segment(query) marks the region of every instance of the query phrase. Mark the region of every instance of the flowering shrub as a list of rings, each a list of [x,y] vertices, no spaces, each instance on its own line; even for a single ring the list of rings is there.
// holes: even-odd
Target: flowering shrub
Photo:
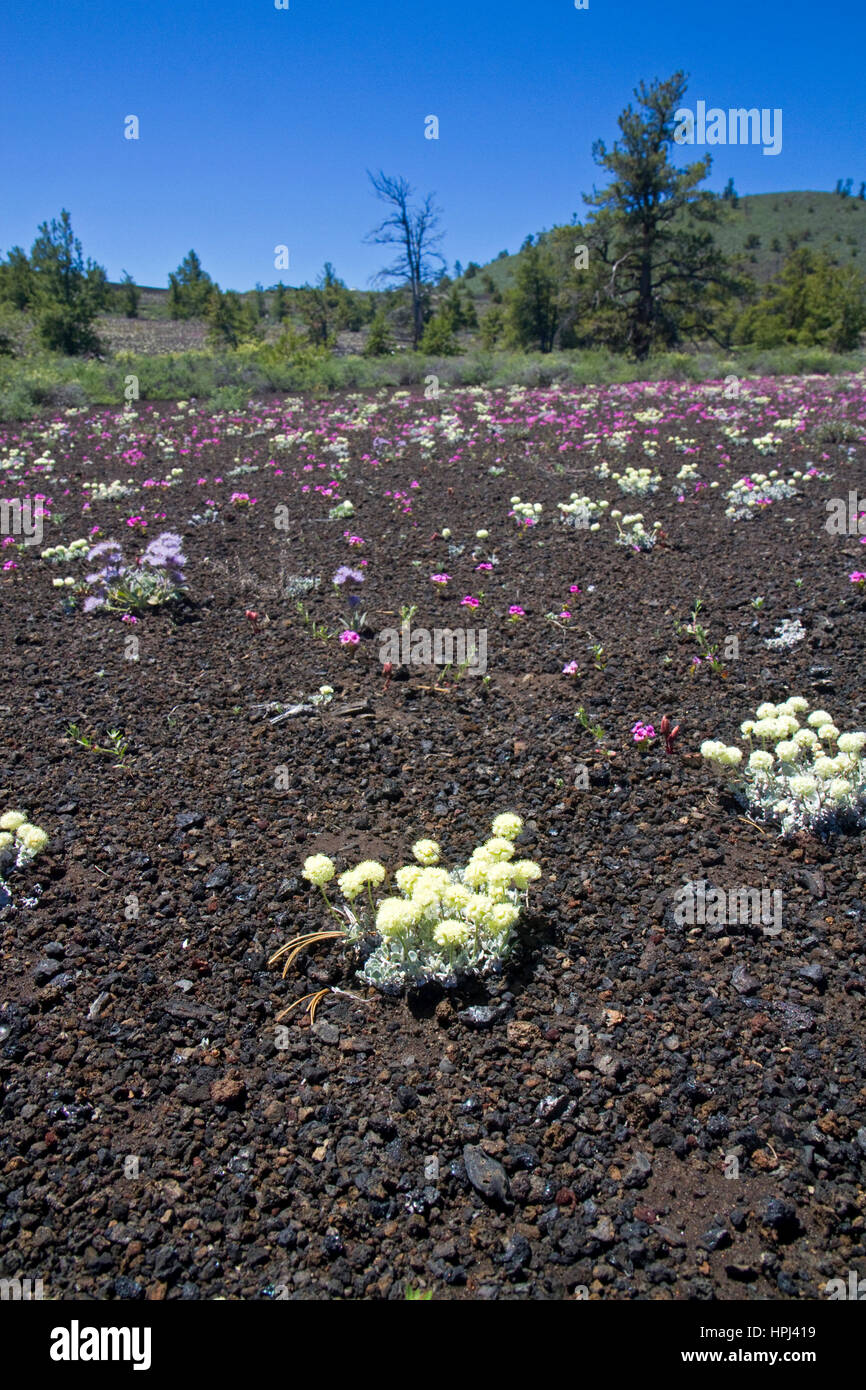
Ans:
[[[26,867],[48,845],[49,837],[45,830],[28,821],[26,813],[17,810],[4,812],[0,817],[0,909],[11,905],[11,896],[6,885],[6,879],[12,871]]]
[[[808,701],[796,695],[779,705],[765,703],[758,707],[755,718],[741,724],[741,734],[752,744],[757,744],[743,768],[743,750],[711,739],[701,744],[701,755],[719,770],[741,769],[736,790],[755,815],[778,824],[784,836],[805,829],[816,833],[847,828],[861,828],[866,822],[866,731],[840,732],[829,713],[820,709],[808,713]]]
[[[453,986],[464,976],[483,976],[499,968],[515,946],[517,925],[528,900],[529,885],[542,875],[535,861],[516,859],[514,841],[524,827],[520,817],[506,812],[492,820],[492,837],[474,850],[467,864],[452,870],[439,867],[440,849],[435,840],[419,840],[413,847],[414,863],[400,867],[392,877],[378,861],[365,861],[339,875],[337,882],[344,901],[341,911],[348,927],[336,933],[357,949],[366,938],[376,941],[357,976],[364,982],[389,992],[434,981]],[[321,854],[306,859],[302,875],[327,898],[324,887],[336,877],[336,867],[329,857]],[[278,950],[272,961],[296,951],[295,941]],[[383,886],[390,889],[392,882],[400,895],[378,896]],[[341,914],[328,903],[333,914]]]
[[[646,551],[651,549],[655,546],[661,526],[660,522],[653,523],[652,530],[647,531],[643,523],[643,517],[642,513],[623,515],[617,510],[613,510],[610,515],[616,524],[618,534],[616,544],[627,546],[637,551]]]
[[[89,612],[103,607],[111,611],[134,612],[162,605],[178,597],[185,584],[183,569],[186,561],[181,549],[182,541],[180,535],[166,531],[152,540],[135,565],[125,562],[120,544],[114,541],[101,542],[89,552],[88,560],[101,560],[103,566],[85,578],[92,592],[84,601],[84,611]]]
[[[82,485],[89,495],[90,500],[96,502],[119,500],[129,495],[136,490],[133,486],[126,485],[117,480],[113,480],[109,483],[85,481]]]
[[[354,505],[350,500],[345,499],[329,510],[328,517],[329,520],[347,519],[354,515]]]
[[[605,500],[594,501],[587,496],[583,496],[573,491],[568,502],[557,504],[562,521],[579,529],[599,529],[599,523],[598,518],[609,508],[609,503]]]
[[[19,811],[6,811],[0,818],[0,852],[15,854],[13,868],[22,868],[35,858],[48,844],[49,836],[44,830],[28,821],[26,813]]]
[[[86,556],[91,544],[87,538],[81,538],[71,542],[68,546],[61,544],[54,547],[50,547],[41,551],[41,558],[54,563],[67,563]]]
[[[611,476],[615,479],[621,492],[627,495],[645,496],[656,491],[661,483],[662,479],[660,474],[653,474],[649,468],[643,468],[637,469],[630,465],[626,469],[624,473],[613,472]]]
[[[519,524],[530,526],[536,524],[537,520],[543,509],[542,504],[521,501],[520,497],[516,495],[510,499],[511,509],[508,515],[515,518]],[[483,539],[487,539],[487,532],[482,535],[479,531],[476,535]]]
[[[738,480],[724,496],[728,504],[725,514],[736,520],[752,516],[757,508],[768,505],[775,501],[787,499],[797,494],[797,485],[816,475],[817,469],[810,472],[792,471],[790,479],[784,479],[775,468],[767,474],[753,473]]]

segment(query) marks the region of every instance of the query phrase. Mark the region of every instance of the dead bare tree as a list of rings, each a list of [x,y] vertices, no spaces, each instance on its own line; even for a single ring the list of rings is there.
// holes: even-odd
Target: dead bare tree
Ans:
[[[391,212],[365,239],[366,244],[395,245],[401,248],[393,264],[379,272],[373,279],[377,282],[393,281],[407,285],[411,298],[414,349],[418,347],[424,328],[424,287],[436,274],[444,271],[446,263],[438,248],[443,237],[439,229],[440,210],[434,205],[434,194],[428,194],[420,205],[412,206],[410,201],[414,191],[408,181],[401,177],[390,177],[381,172],[376,176],[368,171],[376,196],[391,208]]]

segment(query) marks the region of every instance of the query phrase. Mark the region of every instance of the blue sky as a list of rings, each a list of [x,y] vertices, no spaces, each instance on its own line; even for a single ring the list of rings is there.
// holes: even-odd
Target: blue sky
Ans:
[[[369,168],[406,176],[421,194],[433,190],[444,213],[446,259],[481,262],[518,247],[527,234],[583,214],[582,193],[605,181],[590,155],[594,138],[616,139],[616,118],[641,78],[665,77],[681,67],[690,75],[687,105],[783,109],[783,151],[766,157],[759,146],[716,146],[710,186],[720,190],[730,175],[740,193],[802,189],[832,190],[838,177],[866,178],[863,59],[866,22],[860,0],[820,8],[810,0],[768,6],[749,0],[696,4],[630,0],[591,0],[584,11],[568,0],[291,0],[289,10],[277,10],[272,0],[159,0],[127,5],[123,0],[37,0],[4,8],[0,28],[4,75],[0,90],[0,250],[32,243],[37,223],[68,207],[85,250],[117,279],[124,268],[141,284],[160,285],[192,245],[223,289],[274,283],[274,245],[290,247],[289,284],[313,280],[326,259],[351,286],[364,287],[383,260],[382,249],[362,245],[380,213],[364,172]],[[140,140],[123,139],[125,116],[140,118]],[[440,139],[424,139],[426,116],[439,116]]]

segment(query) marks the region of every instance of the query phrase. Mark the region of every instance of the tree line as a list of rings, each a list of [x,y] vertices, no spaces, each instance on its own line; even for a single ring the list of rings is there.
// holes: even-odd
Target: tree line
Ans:
[[[349,290],[328,261],[315,284],[292,289],[282,284],[243,295],[219,289],[192,249],[169,278],[168,311],[172,319],[204,318],[212,343],[232,347],[262,338],[268,320],[282,325],[281,343],[287,350],[306,344],[329,350],[340,331],[366,331],[365,351],[372,355],[393,351],[392,328],[401,329],[414,348],[436,356],[458,352],[461,332],[479,333],[482,345],[542,351],[600,346],[644,360],[654,351],[699,344],[776,346],[820,344],[838,352],[856,348],[866,324],[866,281],[853,267],[836,265],[827,254],[792,244],[781,270],[768,285],[760,286],[737,259],[721,254],[714,232],[739,202],[731,179],[719,197],[704,186],[711,169],[710,154],[679,168],[673,163],[675,116],[686,93],[686,76],[680,71],[667,80],[640,84],[618,120],[619,136],[609,148],[601,139],[593,145],[593,159],[608,178],[605,187],[584,196],[587,218],[525,240],[511,289],[499,290],[495,278],[473,262],[450,278],[442,253],[441,212],[430,193],[418,203],[406,178],[370,172],[372,191],[386,212],[364,241],[393,249],[393,260],[374,277],[382,292],[374,296]],[[70,355],[98,350],[94,320],[112,301],[105,270],[84,256],[65,209],[58,220],[41,224],[30,254],[15,246],[0,263],[0,304],[32,315],[41,346]],[[140,291],[126,271],[111,306],[133,318],[139,314]],[[479,274],[488,299],[481,317],[467,284]],[[839,196],[851,196],[852,179],[837,181]],[[300,320],[307,337],[301,338],[294,325]],[[0,352],[5,347],[0,313]]]

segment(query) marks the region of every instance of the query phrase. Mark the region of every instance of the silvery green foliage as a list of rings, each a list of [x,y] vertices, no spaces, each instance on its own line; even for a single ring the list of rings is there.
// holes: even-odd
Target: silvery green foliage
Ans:
[[[733,789],[753,816],[776,825],[784,837],[805,831],[823,836],[842,831],[860,831],[866,824],[866,731],[840,732],[825,709],[808,712],[808,701],[795,695],[781,705],[761,704],[754,720],[746,720],[740,730],[753,749],[744,764],[741,748],[709,740],[701,744],[701,755],[722,771],[738,769]]]
[[[319,587],[320,581],[319,577],[309,577],[290,575],[285,578],[283,585],[284,595],[289,598],[300,598]]]
[[[799,618],[782,620],[781,624],[775,628],[776,634],[775,638],[765,639],[764,644],[767,648],[774,650],[785,650],[795,645],[806,637],[806,633]]]
[[[354,505],[349,499],[345,499],[330,509],[328,515],[328,520],[348,519],[354,515]]]
[[[384,940],[376,934],[373,925],[365,931],[360,925],[356,943],[371,935],[377,944],[357,974],[362,982],[388,992],[409,988],[418,988],[427,983],[437,983],[445,987],[454,987],[462,977],[481,978],[498,972],[513,950],[517,937],[513,930],[498,935],[494,944],[489,936],[481,933],[467,948],[454,952],[449,959],[432,939],[432,918],[430,928],[408,945],[395,938]],[[510,893],[507,899],[518,906],[522,901],[517,893]],[[454,876],[455,881],[460,881],[459,871]]]

